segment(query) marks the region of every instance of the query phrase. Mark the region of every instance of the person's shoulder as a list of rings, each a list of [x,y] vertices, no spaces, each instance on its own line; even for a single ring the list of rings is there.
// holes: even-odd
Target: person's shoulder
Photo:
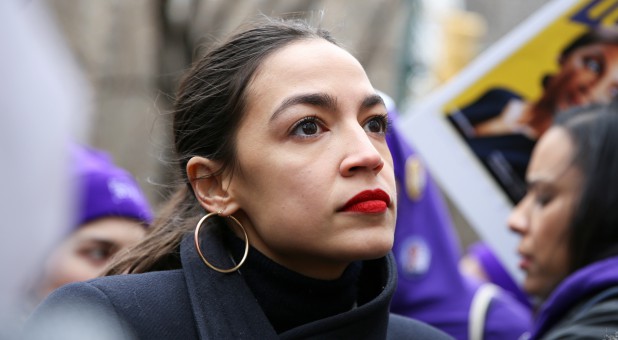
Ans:
[[[389,339],[407,339],[411,338],[416,339],[453,339],[451,336],[425,323],[403,316],[390,313],[387,337]]]
[[[587,338],[609,339],[618,336],[618,297],[616,294],[616,287],[613,287],[611,296],[604,297],[598,300],[598,296],[602,296],[605,292],[600,293],[586,301],[582,302],[557,324],[548,331],[543,337],[543,339],[582,338]]]
[[[103,277],[66,287],[67,290],[96,290],[106,298],[114,307],[118,313],[129,319],[144,318],[138,322],[143,322],[148,319],[157,318],[164,310],[179,313],[190,303],[183,271],[178,269],[137,274],[126,274]]]
[[[124,274],[101,277],[82,282],[77,282],[66,285],[56,290],[54,294],[63,296],[68,295],[85,294],[89,296],[100,295],[104,296],[113,303],[118,300],[122,301],[128,298],[144,297],[148,295],[159,296],[175,292],[182,290],[185,286],[185,282],[182,270],[174,270],[162,271],[134,274]]]
[[[92,286],[103,291],[125,291],[132,288],[146,289],[159,288],[160,286],[173,285],[184,283],[184,275],[181,269],[160,271],[135,274],[124,274],[101,277],[93,279],[80,283],[72,284],[72,287],[78,287],[83,284],[91,285]]]
[[[165,325],[170,315],[180,316],[184,320],[191,320],[189,298],[185,286],[182,272],[178,270],[139,274],[129,274],[104,277],[82,282],[72,283],[61,287],[50,294],[35,310],[28,320],[25,327],[26,339],[66,339],[89,338],[83,334],[110,334],[102,339],[133,339],[141,337],[145,332],[149,333],[154,325]]]
[[[28,319],[24,327],[24,339],[76,339],[87,338],[101,333],[102,339],[136,339],[134,331],[122,320],[118,316],[112,302],[102,291],[85,282],[67,284],[55,290],[38,306]]]
[[[618,332],[618,318],[615,317],[618,315],[618,285],[604,290],[596,294],[589,300],[582,304],[579,311],[576,312],[574,317],[575,321],[581,320],[595,324],[599,324],[604,322],[611,321],[605,325],[608,326],[614,326],[614,330]]]

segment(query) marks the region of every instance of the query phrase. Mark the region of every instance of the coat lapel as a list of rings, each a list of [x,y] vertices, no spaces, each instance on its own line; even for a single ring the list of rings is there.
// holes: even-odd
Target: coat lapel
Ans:
[[[279,339],[267,318],[262,311],[255,298],[238,271],[233,273],[225,274],[219,273],[207,267],[202,261],[196,251],[192,235],[186,235],[181,244],[181,259],[186,279],[187,287],[200,339],[256,339]],[[212,231],[213,227],[209,226],[202,231],[201,242],[201,249],[205,257],[212,263],[225,268],[232,268],[234,264],[226,251],[218,234]]]
[[[228,274],[221,274],[207,267],[202,261],[196,251],[192,235],[186,235],[181,244],[181,260],[198,333],[201,339],[280,339],[276,333],[241,275],[242,270]],[[381,259],[365,261],[361,281],[358,307],[350,311],[294,328],[281,334],[282,339],[337,338],[349,338],[352,334],[362,338],[386,338],[389,316],[389,303],[396,286],[395,262],[391,254]],[[212,263],[223,268],[230,268],[235,265],[224,247],[220,237],[210,226],[203,230],[201,238],[201,249],[205,257]]]

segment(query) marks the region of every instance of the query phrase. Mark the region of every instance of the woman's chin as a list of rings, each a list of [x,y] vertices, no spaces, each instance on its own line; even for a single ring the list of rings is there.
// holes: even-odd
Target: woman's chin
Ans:
[[[362,248],[356,249],[355,253],[358,260],[368,260],[377,259],[386,256],[392,249],[394,241],[392,237],[386,237],[381,239],[375,238],[365,244]]]

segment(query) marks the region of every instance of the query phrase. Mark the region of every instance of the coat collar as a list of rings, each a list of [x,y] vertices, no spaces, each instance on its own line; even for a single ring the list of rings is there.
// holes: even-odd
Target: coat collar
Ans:
[[[219,273],[207,267],[201,260],[195,249],[193,235],[186,235],[181,244],[181,259],[186,280],[187,287],[200,339],[232,339],[255,338],[257,334],[261,339],[278,339],[277,335],[247,286],[241,276],[239,272],[225,274]],[[235,265],[222,245],[218,235],[209,228],[204,228],[202,234],[201,249],[207,259],[218,266],[229,269]]]
[[[352,334],[377,336],[375,338],[386,338],[389,315],[390,301],[396,287],[396,267],[392,254],[377,260],[365,261],[361,281],[359,306],[353,310],[295,328],[278,335],[275,331],[239,272],[227,274],[219,273],[207,267],[201,260],[196,251],[192,235],[186,235],[181,244],[181,260],[198,333],[201,339],[243,338],[282,339],[340,336],[348,336]],[[201,250],[209,261],[223,268],[232,268],[235,264],[224,247],[219,234],[210,227],[203,229],[201,237]]]
[[[573,307],[591,295],[613,286],[618,285],[618,274],[615,269],[618,265],[618,256],[595,262],[578,270],[569,276],[562,282],[558,286],[543,305],[540,310],[535,329],[532,338],[537,338],[546,332],[562,318]]]

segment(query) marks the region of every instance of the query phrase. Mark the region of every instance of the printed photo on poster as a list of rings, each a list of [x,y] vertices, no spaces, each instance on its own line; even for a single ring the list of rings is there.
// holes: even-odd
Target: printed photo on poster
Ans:
[[[618,92],[618,32],[615,25],[618,2],[603,0],[579,2],[573,12],[568,12],[553,23],[480,79],[474,86],[445,105],[449,121],[455,128],[512,202],[517,203],[526,193],[525,174],[532,150],[537,140],[552,124],[555,115],[570,108],[598,103],[608,103]]]

